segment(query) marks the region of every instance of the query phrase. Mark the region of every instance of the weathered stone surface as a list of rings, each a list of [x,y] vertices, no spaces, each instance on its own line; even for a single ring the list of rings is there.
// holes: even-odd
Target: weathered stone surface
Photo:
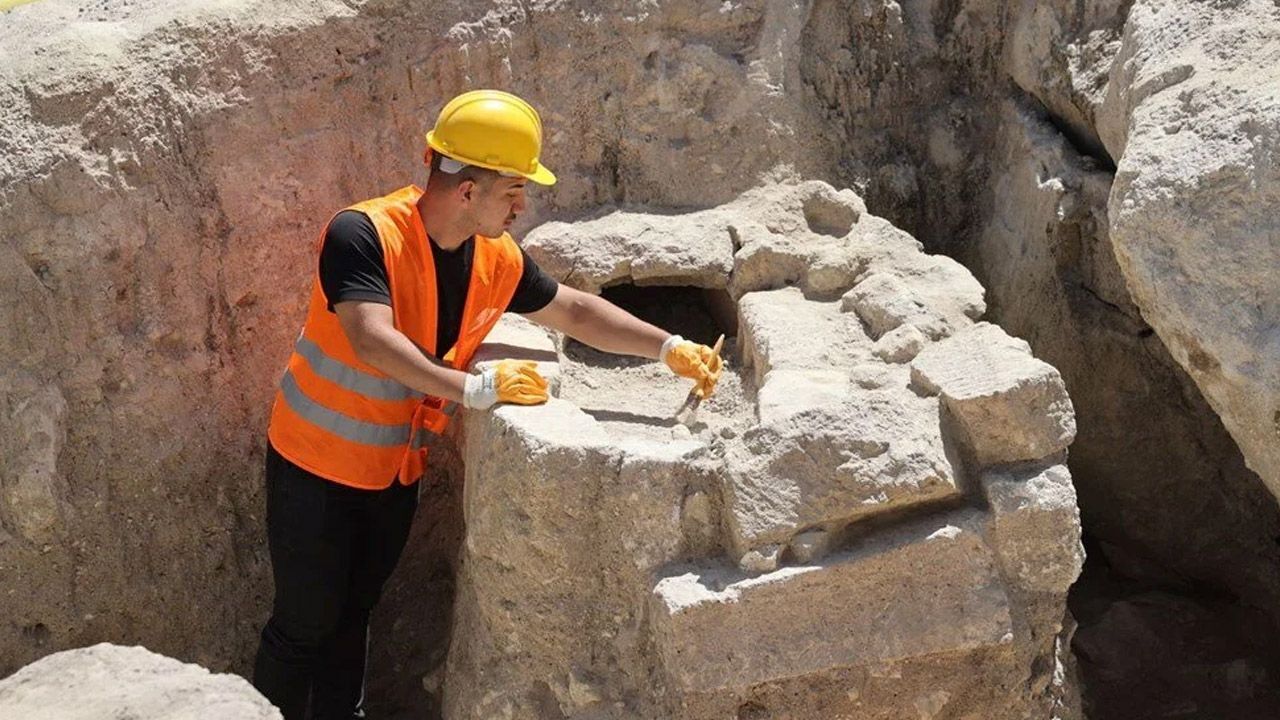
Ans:
[[[900,363],[908,362],[914,358],[924,346],[928,339],[921,330],[914,325],[907,324],[897,327],[878,338],[873,347],[872,352],[876,357],[887,362]]]
[[[465,418],[466,484],[464,502],[467,524],[444,690],[444,713],[449,718],[541,717],[547,699],[568,710],[623,701],[649,706],[657,700],[640,678],[647,661],[640,627],[652,569],[695,553],[715,552],[701,533],[719,524],[714,502],[691,500],[707,485],[695,461],[704,444],[698,439],[660,443],[642,437],[629,440],[565,400],[553,399],[543,406],[507,406],[491,413],[468,412]]]
[[[986,287],[991,308],[987,317],[1011,334],[1026,339],[1037,356],[1060,370],[1076,412],[1078,432],[1068,460],[1087,531],[1096,542],[1097,556],[1153,582],[1177,584],[1191,578],[1214,585],[1256,607],[1280,608],[1280,577],[1269,570],[1280,564],[1280,510],[1262,481],[1245,466],[1239,450],[1193,382],[1143,319],[1132,299],[1112,248],[1106,213],[1113,174],[1090,157],[1084,156],[1033,108],[1009,102],[991,161],[997,170],[990,184],[992,215],[977,238],[971,265]]]
[[[965,326],[982,315],[985,309],[982,289],[964,268],[948,258],[930,258],[934,262],[918,261],[915,273],[903,276],[895,272],[873,271],[862,278],[841,299],[841,310],[856,313],[866,326],[871,337],[877,339],[902,325],[913,326],[931,339],[940,339]]]
[[[282,714],[240,676],[212,673],[197,665],[182,662],[153,653],[141,647],[124,647],[103,643],[89,647],[55,653],[30,664],[0,682],[0,717],[27,720],[98,720],[120,718],[183,720],[280,720]]]
[[[616,212],[590,221],[574,223],[550,222],[537,227],[523,240],[523,245],[544,270],[563,283],[592,292],[598,292],[602,287],[624,281],[639,284],[692,285],[711,288],[724,288],[733,265],[734,248],[729,229],[730,220],[725,213],[705,213],[669,216]]]
[[[1018,86],[1041,102],[1061,125],[1066,133],[1087,152],[1105,156],[1106,151],[1097,133],[1097,117],[1107,91],[1109,74],[1117,54],[1129,4],[1121,0],[1096,0],[1086,3],[1053,0],[1010,6],[1011,19],[1005,44],[1008,71]]]
[[[550,395],[558,395],[560,384],[560,365],[555,342],[545,329],[518,315],[505,314],[478,349],[473,357],[472,366],[474,370],[483,370],[503,359],[533,360],[537,362],[537,370],[548,382]]]
[[[767,543],[785,543],[805,528],[824,523],[843,523],[904,507],[956,497],[962,471],[957,461],[950,456],[939,432],[937,398],[918,398],[904,387],[890,392],[863,392],[841,404],[813,407],[750,429],[726,451],[723,487],[728,525],[735,550],[741,553]]]
[[[866,688],[867,697],[913,697],[911,707],[936,714],[969,702],[1014,719],[1068,691],[1050,681],[1064,595],[1055,591],[1027,592],[1001,575],[1001,562],[982,535],[994,516],[979,510],[954,511],[970,486],[943,424],[942,399],[919,392],[902,355],[938,346],[918,324],[902,323],[876,346],[856,313],[842,311],[839,295],[872,271],[899,277],[929,302],[929,316],[964,334],[982,307],[981,290],[960,267],[923,256],[917,244],[824,186],[811,183],[800,189],[777,185],[694,215],[754,223],[776,238],[775,251],[804,267],[817,248],[843,259],[826,289],[768,270],[753,281],[794,286],[746,292],[737,299],[739,339],[726,345],[727,370],[698,423],[678,425],[669,417],[685,386],[656,361],[612,358],[567,341],[561,349],[562,398],[540,407],[466,415],[468,538],[460,571],[453,640],[444,692],[446,717],[539,717],[553,711],[572,717],[720,717],[740,706],[742,694],[791,681],[835,689],[839,673],[882,673],[884,688]],[[652,581],[691,563],[726,575],[709,593],[743,593],[704,615],[690,609],[691,632],[670,628],[684,620],[658,619]],[[747,670],[725,669],[715,633],[734,633],[740,644],[763,632],[770,639],[739,660]],[[820,716],[843,712],[849,696],[842,700],[786,701],[775,710]],[[1079,539],[1079,527],[1054,524],[1035,539],[1061,547]],[[691,681],[663,666],[685,662],[719,679]],[[1024,682],[1030,673],[1036,681],[993,704],[985,690]],[[975,341],[997,355],[1009,338],[984,335]],[[745,627],[714,619],[749,606]],[[980,692],[973,687],[972,664],[989,668]],[[840,199],[805,211],[803,199],[816,196]],[[896,605],[885,599],[904,582],[911,588]],[[917,596],[941,603],[963,621],[916,600]],[[608,238],[609,226],[595,219],[590,231]],[[664,308],[664,291],[655,287],[648,301]],[[897,701],[876,699],[875,707],[894,713]],[[886,605],[912,620],[885,620]],[[944,592],[925,591],[924,584],[940,577]],[[583,246],[574,242],[560,248],[571,256]],[[873,515],[883,519],[872,527],[858,524]],[[861,596],[866,606],[834,601]],[[785,610],[787,619],[760,625]],[[627,298],[644,303],[639,287]]]
[[[1080,574],[1085,557],[1080,537],[1080,520],[1075,491],[1069,471],[1062,464],[1048,467],[1015,467],[985,472],[980,481],[991,512],[991,527],[988,538],[994,547],[1005,575],[1025,591],[1064,594]]]
[[[1273,2],[1251,0],[1220,8],[1182,0],[1175,2],[1136,2],[1131,10],[1099,123],[1103,139],[1119,164],[1108,207],[1110,231],[1121,270],[1144,317],[1196,383],[1241,448],[1248,463],[1280,497],[1280,336],[1274,321],[1280,314],[1280,220],[1269,209],[1280,203],[1280,167],[1272,160],[1280,146],[1280,9]],[[1255,73],[1238,72],[1245,57]]]
[[[837,303],[807,300],[797,287],[750,293],[740,298],[740,329],[743,339],[743,355],[760,384],[758,414],[760,422],[726,450],[723,486],[727,521],[734,551],[742,556],[762,545],[788,543],[795,534],[815,525],[842,525],[859,518],[915,504],[947,499],[958,494],[960,467],[950,456],[940,431],[936,398],[921,398],[908,389],[906,369],[882,366],[885,380],[864,385],[852,381],[854,370],[871,360],[870,343],[851,314],[838,312]]]
[[[762,682],[856,666],[872,666],[941,653],[963,653],[1013,642],[1008,599],[1000,588],[995,560],[968,516],[954,524],[924,524],[882,536],[851,553],[830,556],[815,566],[788,568],[746,580],[722,568],[700,568],[665,577],[655,585],[651,606],[664,670],[679,687],[692,692],[748,687]]]
[[[925,349],[911,364],[912,380],[926,392],[939,394],[951,414],[956,418],[964,437],[963,441],[980,465],[984,465],[1042,458],[1064,449],[1075,436],[1074,412],[1058,371],[1051,366],[1032,357],[1025,341],[1010,337],[994,324],[981,323]]]
[[[756,383],[766,387],[765,377],[776,369],[791,371],[847,372],[859,359],[869,356],[870,342],[854,317],[840,312],[838,303],[809,301],[798,287],[746,294],[739,302],[739,325],[743,346],[744,362],[754,369]]]

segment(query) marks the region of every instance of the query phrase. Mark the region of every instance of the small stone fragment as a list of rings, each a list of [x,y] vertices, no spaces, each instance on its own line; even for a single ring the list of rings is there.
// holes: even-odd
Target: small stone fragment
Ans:
[[[780,557],[781,546],[776,544],[771,544],[747,551],[739,560],[739,568],[749,574],[761,574],[773,571],[777,569]]]
[[[832,534],[822,529],[815,529],[800,534],[793,538],[789,546],[791,554],[797,562],[804,563],[812,562],[820,558],[829,552],[833,539]]]
[[[896,363],[905,363],[913,359],[920,351],[928,340],[917,326],[909,324],[904,324],[884,334],[875,343],[872,351],[875,356],[887,362]]]

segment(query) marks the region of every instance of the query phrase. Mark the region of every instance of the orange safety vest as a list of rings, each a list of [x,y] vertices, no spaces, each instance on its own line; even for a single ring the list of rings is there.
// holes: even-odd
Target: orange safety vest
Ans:
[[[269,441],[281,455],[305,470],[338,483],[365,489],[385,489],[397,476],[402,484],[409,485],[421,478],[426,463],[425,432],[443,433],[455,408],[453,404],[414,390],[358,359],[334,312],[330,312],[317,274],[313,282],[308,315],[276,394],[268,430]],[[436,353],[437,289],[434,265],[426,233],[416,205],[424,190],[411,185],[390,194],[350,206],[371,218],[382,245],[390,289],[394,327],[433,357]],[[508,233],[497,238],[476,236],[470,282],[457,342],[443,360],[448,366],[465,371],[478,346],[500,318],[518,286],[524,257]]]

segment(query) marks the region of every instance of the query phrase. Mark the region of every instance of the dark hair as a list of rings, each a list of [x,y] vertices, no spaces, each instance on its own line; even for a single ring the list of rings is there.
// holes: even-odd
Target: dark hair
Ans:
[[[428,183],[439,183],[446,188],[452,188],[468,180],[482,186],[487,186],[494,180],[501,176],[497,171],[472,165],[467,165],[457,173],[451,174],[440,171],[440,166],[442,155],[438,152],[433,152]]]

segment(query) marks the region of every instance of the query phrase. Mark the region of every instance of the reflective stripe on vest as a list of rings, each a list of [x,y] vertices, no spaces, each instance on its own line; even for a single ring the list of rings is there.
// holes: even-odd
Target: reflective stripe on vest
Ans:
[[[346,440],[377,447],[391,447],[404,445],[410,438],[412,424],[384,425],[358,420],[319,404],[306,395],[297,384],[291,371],[286,370],[280,385],[282,395],[287,405],[300,417]]]
[[[295,346],[296,352],[306,360],[316,375],[354,392],[374,399],[395,401],[420,398],[422,394],[391,378],[382,378],[374,376],[352,367],[326,355],[318,345],[304,336],[300,336]]]

